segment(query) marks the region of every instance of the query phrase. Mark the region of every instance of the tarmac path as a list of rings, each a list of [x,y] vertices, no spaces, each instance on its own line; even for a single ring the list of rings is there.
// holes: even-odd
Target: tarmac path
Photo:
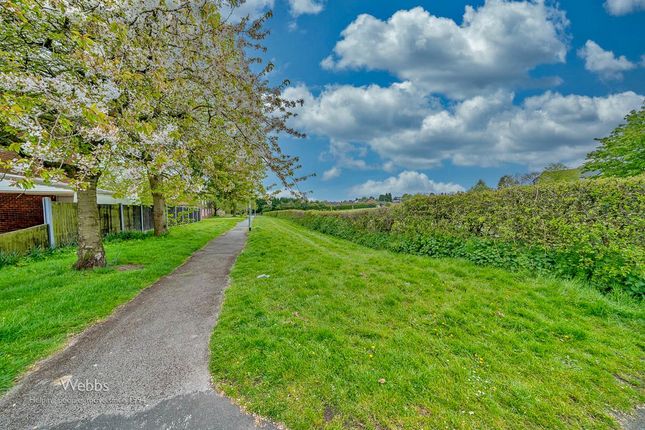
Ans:
[[[120,308],[108,319],[89,328],[73,339],[68,347],[39,364],[38,368],[29,373],[0,400],[0,429],[56,428],[63,429],[275,429],[272,425],[247,414],[229,400],[212,389],[208,367],[210,338],[219,313],[230,269],[246,242],[248,228],[244,222],[213,240],[174,272],[143,291],[133,300]]]

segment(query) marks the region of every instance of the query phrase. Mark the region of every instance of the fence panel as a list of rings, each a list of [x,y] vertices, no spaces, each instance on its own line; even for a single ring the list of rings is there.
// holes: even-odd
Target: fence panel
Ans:
[[[123,208],[124,222],[124,226],[126,231],[131,230],[141,230],[141,217],[140,206],[124,205]]]
[[[53,201],[51,205],[53,232],[56,247],[68,246],[77,243],[77,229],[78,219],[76,203],[63,203]],[[36,247],[49,248],[48,228],[46,224],[12,232],[0,234],[0,251],[24,253]],[[124,226],[125,230],[141,231],[143,222],[143,231],[154,229],[153,216],[153,208],[148,206],[123,205]],[[119,205],[106,205],[98,204],[101,234],[105,235],[121,231],[120,210]],[[167,207],[169,226],[198,222],[202,219],[205,211],[199,208],[184,206],[171,207]]]
[[[1,234],[0,235],[0,251],[12,253],[24,254],[35,248],[48,248],[48,230],[46,224],[36,226]]]
[[[168,221],[168,225],[171,226],[186,224],[195,222],[200,221],[200,208],[197,208],[185,206],[177,206],[173,207],[167,206]]]
[[[57,247],[70,245],[77,242],[77,209],[75,203],[68,203],[52,202],[52,213],[53,227],[55,242]]]
[[[101,230],[101,235],[106,235],[110,233],[116,233],[121,231],[120,220],[120,214],[119,205],[99,204],[99,214]]]
[[[187,223],[187,219],[186,216],[187,214],[186,209],[184,206],[180,206],[177,208],[178,220],[178,224],[183,224]]]
[[[153,219],[153,208],[151,207],[147,207],[147,206],[143,208],[143,212],[144,230],[146,231],[151,230],[154,228]]]
[[[176,223],[175,208],[173,207],[168,206],[166,210],[167,212],[167,223],[169,227],[172,226],[176,225]]]

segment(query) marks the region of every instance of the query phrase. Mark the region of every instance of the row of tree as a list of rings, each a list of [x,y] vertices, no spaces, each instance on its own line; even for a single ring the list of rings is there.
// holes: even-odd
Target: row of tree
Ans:
[[[302,197],[275,197],[270,199],[263,198],[259,199],[255,202],[255,206],[258,213],[282,210],[319,210],[323,211],[361,209],[378,207],[379,205],[375,199],[362,201],[345,201],[341,202],[323,201],[310,200]]]
[[[167,232],[165,201],[198,201],[246,200],[259,194],[268,169],[286,186],[293,186],[298,160],[283,154],[278,144],[279,133],[301,136],[285,124],[297,102],[280,97],[287,82],[273,88],[266,80],[274,65],[261,61],[262,41],[267,34],[263,27],[270,14],[259,19],[230,22],[226,19],[241,1],[199,0],[9,0],[0,2],[0,147],[15,155],[0,163],[0,170],[20,173],[24,178],[16,185],[29,188],[37,177],[50,181],[66,181],[77,190],[79,229],[78,257],[75,268],[82,269],[106,265],[100,233],[96,194],[99,185],[153,202],[155,235]]]

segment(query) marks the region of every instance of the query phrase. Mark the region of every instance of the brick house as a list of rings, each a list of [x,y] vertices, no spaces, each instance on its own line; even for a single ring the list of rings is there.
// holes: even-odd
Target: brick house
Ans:
[[[35,187],[25,190],[13,186],[14,181],[21,176],[10,174],[0,174],[0,234],[39,225],[44,223],[44,216],[42,198],[49,197],[52,201],[65,202],[76,202],[76,192],[66,184],[61,182],[46,184],[41,180],[35,179]],[[97,204],[132,204],[131,200],[113,198],[113,192],[104,190],[97,190]]]
[[[7,193],[0,193],[0,234],[39,225],[44,223],[43,206],[42,201],[43,197],[50,197],[54,202],[57,196],[47,195],[34,195]]]

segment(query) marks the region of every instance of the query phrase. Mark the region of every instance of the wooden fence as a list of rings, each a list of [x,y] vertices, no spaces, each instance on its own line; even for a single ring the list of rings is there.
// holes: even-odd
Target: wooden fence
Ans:
[[[45,224],[8,233],[0,234],[0,252],[8,252],[25,253],[34,248],[52,248],[71,245],[77,242],[77,227],[78,219],[76,203],[69,203],[53,202],[48,198],[43,198]],[[108,205],[98,204],[100,227],[102,235],[124,231],[147,231],[153,229],[153,211],[151,207],[134,205]],[[173,226],[200,221],[204,217],[212,215],[209,209],[181,206],[167,208],[169,226]]]
[[[106,235],[112,233],[117,233],[121,231],[121,219],[120,214],[121,210],[119,205],[106,205],[98,204],[99,214],[99,218],[101,230],[102,235]]]
[[[199,208],[194,208],[182,206],[176,207],[167,207],[167,217],[169,226],[195,222],[200,219],[201,214]]]
[[[73,244],[77,242],[77,215],[76,204],[72,203],[51,202],[52,212],[52,228],[54,239],[54,243],[56,247],[65,246]]]
[[[48,228],[46,224],[36,226],[7,233],[0,234],[0,250],[4,252],[22,254],[26,253],[35,248],[47,248],[49,243],[48,238]]]

